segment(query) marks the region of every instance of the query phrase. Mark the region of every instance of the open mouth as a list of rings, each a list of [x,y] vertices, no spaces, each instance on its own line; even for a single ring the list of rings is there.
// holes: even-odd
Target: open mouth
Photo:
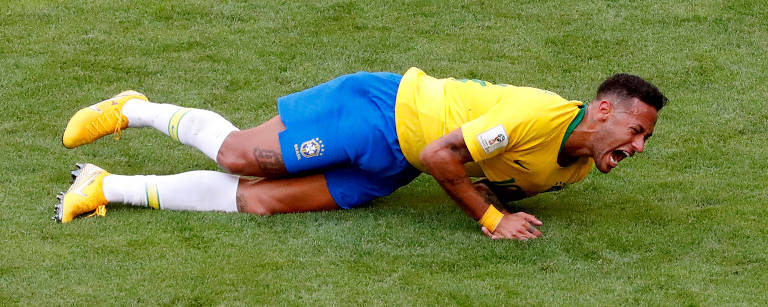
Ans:
[[[623,159],[631,156],[629,152],[622,150],[614,150],[609,157],[612,164],[616,165]]]

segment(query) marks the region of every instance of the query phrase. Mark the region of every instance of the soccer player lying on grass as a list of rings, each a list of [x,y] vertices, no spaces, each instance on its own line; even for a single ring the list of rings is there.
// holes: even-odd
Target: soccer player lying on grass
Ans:
[[[278,115],[256,127],[241,131],[221,116],[210,111],[149,102],[146,96],[134,91],[128,91],[79,111],[71,118],[63,135],[64,147],[73,148],[130,127],[152,127],[180,142],[197,148],[230,173],[201,170],[166,176],[133,176],[113,175],[92,164],[81,165],[73,173],[75,180],[67,192],[60,195],[54,218],[63,224],[88,211],[103,217],[107,203],[121,203],[158,209],[239,212],[261,215],[354,208],[375,198],[387,195],[411,181],[422,172],[430,173],[463,210],[482,225],[482,231],[491,238],[529,239],[542,236],[536,226],[543,224],[536,217],[523,212],[511,213],[503,209],[500,199],[506,202],[561,188],[584,178],[594,165],[606,174],[622,160],[642,151],[654,128],[658,111],[667,101],[655,86],[634,75],[616,74],[600,85],[596,98],[587,106],[541,89],[494,84],[477,80],[436,79],[413,67],[403,74],[358,72],[278,99]],[[474,184],[469,177],[484,177]]]

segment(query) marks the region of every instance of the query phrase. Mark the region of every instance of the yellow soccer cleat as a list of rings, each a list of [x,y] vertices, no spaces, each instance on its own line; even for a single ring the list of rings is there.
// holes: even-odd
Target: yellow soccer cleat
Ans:
[[[102,186],[104,177],[111,174],[110,173],[92,164],[77,164],[78,170],[71,171],[74,181],[67,191],[58,195],[59,202],[55,207],[55,214],[53,219],[61,223],[65,223],[69,222],[78,216],[88,212],[95,212],[89,216],[96,215],[105,216],[107,201],[104,196]]]
[[[128,120],[122,113],[122,109],[125,103],[132,99],[139,99],[144,101],[148,101],[147,96],[135,91],[129,90],[121,93],[111,98],[80,110],[70,119],[64,132],[62,140],[63,145],[67,148],[74,148],[81,145],[91,143],[100,138],[106,135],[116,133],[120,135],[122,130],[128,127]]]

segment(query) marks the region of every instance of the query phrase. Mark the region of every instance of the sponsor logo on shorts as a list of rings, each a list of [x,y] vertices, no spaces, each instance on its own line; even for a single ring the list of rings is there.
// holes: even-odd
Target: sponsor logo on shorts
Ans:
[[[319,138],[315,138],[308,141],[302,143],[300,147],[295,143],[294,148],[296,150],[297,158],[300,159],[299,154],[305,158],[309,158],[323,155],[324,149],[324,144]]]

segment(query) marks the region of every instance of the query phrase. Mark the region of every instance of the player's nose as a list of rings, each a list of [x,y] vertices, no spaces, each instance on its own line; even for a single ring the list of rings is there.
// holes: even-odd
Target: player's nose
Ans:
[[[633,141],[631,145],[635,151],[636,152],[640,152],[640,153],[644,151],[645,142],[645,138],[642,136],[637,136]]]

